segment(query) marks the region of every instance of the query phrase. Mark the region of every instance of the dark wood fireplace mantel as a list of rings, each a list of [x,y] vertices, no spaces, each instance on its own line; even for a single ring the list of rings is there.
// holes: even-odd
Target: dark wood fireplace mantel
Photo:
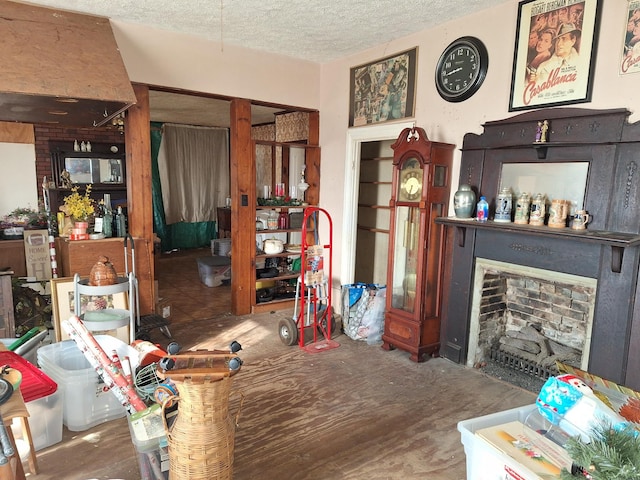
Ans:
[[[640,391],[640,289],[638,284],[640,257],[640,124],[628,124],[629,111],[625,109],[596,110],[571,108],[558,108],[532,111],[503,120],[485,123],[483,134],[466,134],[463,143],[459,183],[469,184],[478,196],[484,195],[490,205],[490,217],[495,208],[502,168],[505,163],[589,162],[584,204],[592,219],[585,231],[489,222],[483,223],[446,217],[435,220],[447,226],[448,248],[446,271],[447,276],[441,339],[441,355],[459,363],[467,363],[473,280],[476,257],[536,268],[551,270],[597,279],[597,287],[588,371]],[[544,144],[534,144],[538,121],[549,121],[549,141]]]
[[[464,220],[453,217],[440,217],[435,220],[437,224],[442,224],[452,227],[456,227],[456,244],[464,249],[467,229],[496,229],[502,232],[530,236],[537,236],[553,238],[564,238],[578,242],[591,243],[610,246],[612,250],[611,256],[612,258],[611,271],[617,273],[621,272],[624,249],[639,246],[640,242],[640,234],[585,229],[581,230],[550,228],[546,226],[537,226],[488,221],[484,222]]]

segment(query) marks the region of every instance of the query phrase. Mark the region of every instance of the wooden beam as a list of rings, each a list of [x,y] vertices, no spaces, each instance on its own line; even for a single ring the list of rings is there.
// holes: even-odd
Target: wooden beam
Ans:
[[[149,130],[150,126],[149,97],[148,87],[144,85],[134,85],[134,89],[138,102],[127,111],[125,123],[127,194],[129,233],[136,239],[143,239],[142,246],[136,241],[136,267],[145,265],[145,269],[136,268],[141,315],[149,314],[154,312],[156,302],[154,284],[155,277],[153,256],[154,250],[151,155],[151,150]]]
[[[0,122],[0,142],[5,143],[35,144],[35,139],[34,126],[31,124],[11,122]]]
[[[255,289],[255,230],[256,178],[254,160],[254,148],[251,139],[251,104],[249,100],[241,99],[235,99],[231,101],[230,158],[231,196],[232,200],[231,213],[231,259],[232,263],[231,292],[232,314],[237,315],[242,315],[250,313],[253,302],[252,296]]]
[[[307,150],[306,163],[305,180],[310,185],[305,195],[305,200],[311,205],[319,205],[320,170],[320,148]],[[319,112],[309,112],[309,124],[308,141],[309,145],[319,145]]]

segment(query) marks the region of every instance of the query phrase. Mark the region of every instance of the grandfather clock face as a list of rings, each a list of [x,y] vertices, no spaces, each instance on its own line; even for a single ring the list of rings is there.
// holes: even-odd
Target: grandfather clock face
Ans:
[[[404,161],[399,172],[399,177],[397,197],[397,201],[404,202],[419,202],[421,198],[423,189],[423,171],[422,166],[418,159],[412,157]]]

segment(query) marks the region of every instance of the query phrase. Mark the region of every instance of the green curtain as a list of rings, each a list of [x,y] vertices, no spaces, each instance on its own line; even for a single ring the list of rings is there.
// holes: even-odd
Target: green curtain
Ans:
[[[217,238],[216,221],[187,223],[183,222],[167,225],[165,221],[161,186],[157,160],[162,138],[162,123],[152,122],[151,127],[152,182],[152,194],[154,230],[161,241],[161,248],[163,252],[179,249],[197,248],[210,246],[211,240]]]

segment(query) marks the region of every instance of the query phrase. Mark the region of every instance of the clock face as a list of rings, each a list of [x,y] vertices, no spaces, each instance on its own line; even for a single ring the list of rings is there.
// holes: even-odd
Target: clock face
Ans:
[[[415,202],[421,199],[423,183],[423,171],[419,162],[415,159],[410,159],[405,162],[400,172],[399,182],[398,201]]]
[[[462,37],[449,45],[442,54],[438,62],[436,70],[436,86],[441,97],[450,102],[460,102],[470,97],[478,90],[485,78],[488,66],[488,56],[486,48],[481,41],[473,37]]]

